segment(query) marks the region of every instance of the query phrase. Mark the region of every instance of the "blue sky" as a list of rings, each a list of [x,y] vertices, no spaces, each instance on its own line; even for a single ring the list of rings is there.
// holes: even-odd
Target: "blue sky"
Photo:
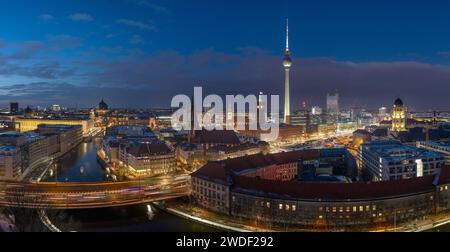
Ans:
[[[339,1],[249,0],[245,1],[229,0],[94,0],[34,0],[1,1],[0,25],[0,105],[4,106],[11,100],[18,100],[23,106],[58,103],[68,106],[94,106],[102,97],[115,107],[143,107],[168,106],[174,94],[192,92],[193,85],[201,85],[208,91],[221,94],[256,93],[260,91],[273,94],[282,93],[282,77],[281,58],[284,42],[284,19],[289,16],[292,53],[294,57],[293,82],[293,100],[296,107],[305,99],[311,105],[323,105],[326,92],[337,90],[342,93],[344,106],[358,105],[375,108],[389,103],[400,95],[412,109],[445,109],[450,105],[443,94],[450,92],[450,29],[450,3],[446,1]],[[427,87],[428,95],[423,97],[423,86]]]

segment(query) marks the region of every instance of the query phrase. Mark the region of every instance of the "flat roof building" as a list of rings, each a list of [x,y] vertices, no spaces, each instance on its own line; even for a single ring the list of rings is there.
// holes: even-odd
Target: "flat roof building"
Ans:
[[[404,144],[398,141],[374,141],[361,145],[359,152],[359,157],[361,161],[362,168],[367,170],[375,181],[383,181],[403,179],[407,179],[415,177],[421,177],[427,175],[432,175],[437,173],[441,167],[445,165],[446,157],[440,153],[409,145]]]

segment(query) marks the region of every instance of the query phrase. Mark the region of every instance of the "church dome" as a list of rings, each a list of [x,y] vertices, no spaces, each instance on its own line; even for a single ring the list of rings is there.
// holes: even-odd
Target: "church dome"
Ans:
[[[97,107],[101,110],[108,110],[108,105],[105,103],[103,99],[102,100],[99,104],[99,107]]]
[[[399,107],[404,105],[402,100],[399,98],[397,98],[394,103],[394,105]]]

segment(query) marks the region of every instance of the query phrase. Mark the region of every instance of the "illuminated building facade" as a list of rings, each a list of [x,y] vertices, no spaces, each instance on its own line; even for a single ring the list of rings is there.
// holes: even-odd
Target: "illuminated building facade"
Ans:
[[[406,129],[406,110],[402,100],[400,98],[396,98],[398,99],[394,102],[391,118],[392,116],[392,131],[397,132],[405,131]]]
[[[0,146],[0,180],[17,180],[20,176],[22,172],[21,169],[21,162],[20,149],[16,147],[10,146]]]
[[[88,136],[93,127],[93,123],[90,119],[72,118],[51,119],[31,118],[16,118],[15,120],[16,126],[16,130],[23,132],[32,131],[38,129],[38,125],[44,124],[48,124],[52,125],[56,124],[61,125],[81,125],[83,134],[84,137]]]
[[[331,93],[327,94],[327,112],[330,114],[335,114],[339,113],[340,109],[339,98],[339,94],[337,93]]]
[[[368,171],[374,180],[379,181],[383,181],[407,179],[429,175],[437,174],[446,162],[446,156],[437,152],[429,151],[401,143],[397,141],[373,141],[368,143],[361,145],[359,153],[362,164],[362,168]]]
[[[193,198],[198,205],[212,211],[235,217],[257,222],[263,225],[280,224],[294,225],[305,229],[328,230],[338,229],[359,230],[384,227],[391,227],[398,223],[411,220],[445,211],[450,209],[449,201],[450,167],[445,167],[440,174],[406,180],[366,183],[361,182],[349,183],[337,183],[286,181],[282,179],[268,179],[257,176],[244,176],[255,170],[264,169],[270,164],[281,167],[281,165],[296,164],[317,158],[317,153],[311,151],[291,152],[262,156],[258,155],[218,162],[211,162],[192,174],[192,182]]]
[[[119,158],[123,165],[128,168],[138,176],[141,177],[148,177],[169,174],[175,172],[177,168],[175,158],[175,152],[168,147],[165,143],[157,142],[133,142],[128,145],[130,146],[122,147],[121,145],[119,152]]]

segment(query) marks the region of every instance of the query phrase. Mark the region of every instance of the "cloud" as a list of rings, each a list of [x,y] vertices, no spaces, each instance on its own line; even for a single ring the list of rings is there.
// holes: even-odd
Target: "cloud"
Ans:
[[[116,21],[117,23],[133,27],[148,31],[155,31],[156,29],[156,27],[154,25],[145,23],[143,22],[127,19],[120,19]]]
[[[129,43],[135,45],[140,44],[144,44],[145,42],[146,41],[142,38],[143,37],[138,35],[134,35],[129,39]]]
[[[81,47],[83,44],[83,39],[79,37],[77,37],[70,35],[64,34],[61,34],[57,35],[48,35],[47,37],[49,46],[50,46],[54,49],[60,50],[65,49],[71,49]]]
[[[111,39],[117,37],[117,34],[109,33],[111,34],[107,34],[105,37],[108,39]]]
[[[450,57],[450,51],[441,51],[437,53],[439,56],[446,57]]]
[[[16,100],[33,101],[37,103],[57,103],[69,106],[68,101],[75,101],[81,106],[91,106],[103,97],[114,107],[168,107],[172,97],[178,94],[191,94],[194,86],[204,86],[204,94],[234,95],[239,94],[256,94],[261,91],[271,95],[280,94],[282,104],[284,76],[280,55],[275,55],[265,50],[255,47],[238,48],[233,52],[224,52],[209,48],[185,54],[174,51],[161,51],[150,54],[125,47],[103,47],[90,49],[95,52],[95,56],[87,57],[80,53],[72,58],[52,62],[40,61],[35,63],[15,64],[4,57],[6,64],[0,64],[0,84],[6,85],[1,76],[18,75],[42,78],[48,85],[37,85],[35,81],[16,83],[23,85],[19,87],[1,86],[2,94],[9,93],[17,96]],[[450,90],[450,66],[413,61],[367,62],[342,61],[327,57],[315,58],[294,58],[291,73],[291,99],[294,109],[298,109],[302,101],[306,100],[309,105],[325,106],[326,92],[337,90],[341,94],[342,106],[348,107],[357,105],[375,109],[381,106],[390,106],[399,95],[411,111],[417,109],[448,109],[448,94]]]
[[[39,19],[43,21],[49,21],[54,19],[55,18],[51,15],[47,14],[43,14],[37,17],[39,18]]]
[[[158,13],[167,14],[169,11],[166,7],[156,4],[148,0],[141,0],[136,3],[138,4],[136,5],[150,8],[154,11]]]
[[[84,13],[77,13],[70,15],[68,18],[73,21],[84,21],[88,22],[93,21],[93,17],[91,15]]]

